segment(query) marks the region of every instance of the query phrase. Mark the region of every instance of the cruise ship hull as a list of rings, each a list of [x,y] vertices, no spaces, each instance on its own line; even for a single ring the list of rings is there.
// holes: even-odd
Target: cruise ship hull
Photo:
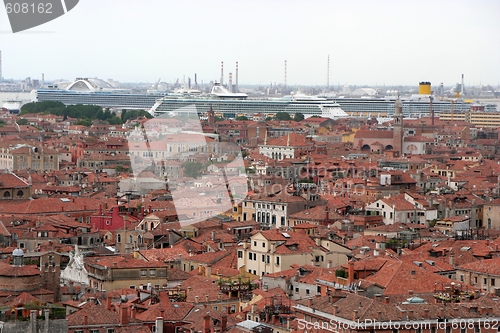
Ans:
[[[194,107],[198,114],[204,114],[211,110],[221,115],[226,118],[234,118],[239,115],[243,114],[248,115],[259,113],[270,115],[274,115],[279,112],[285,112],[291,114],[302,113],[305,117],[316,116],[322,116],[330,118],[337,118],[350,117],[344,112],[339,105],[328,101],[298,101],[275,99],[276,100],[258,99],[220,99],[178,98],[173,98],[165,97],[158,103],[153,110],[155,116],[166,114],[182,114],[184,109],[188,113]]]
[[[348,98],[337,98],[331,100],[340,105],[343,110],[351,116],[356,117],[370,117],[375,118],[392,117],[394,114],[394,107],[395,99],[380,99]],[[418,100],[402,99],[403,107],[403,115],[407,118],[420,118],[426,116],[430,116],[431,109],[430,102],[426,100]],[[469,110],[472,104],[461,101],[453,102],[449,101],[438,101],[434,100],[432,104],[432,110],[436,116],[443,112],[449,112],[453,110],[455,112],[465,112]]]
[[[163,93],[140,94],[128,93],[106,92],[97,91],[93,92],[87,92],[57,89],[40,89],[36,91],[36,100],[40,102],[43,101],[59,101],[66,105],[75,105],[79,104],[88,105],[97,105],[105,108],[128,109],[139,109],[150,110],[158,99],[166,95]]]

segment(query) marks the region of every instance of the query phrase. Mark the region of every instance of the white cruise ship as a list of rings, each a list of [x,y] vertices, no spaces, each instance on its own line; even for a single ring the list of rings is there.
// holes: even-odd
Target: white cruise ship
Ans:
[[[148,93],[134,93],[127,89],[119,89],[115,88],[103,80],[91,78],[79,78],[62,89],[56,85],[34,91],[36,101],[59,101],[66,105],[74,105],[78,104],[89,105],[97,105],[105,108],[128,109],[137,109],[150,110],[153,106],[158,98],[165,96],[167,92],[156,91]]]
[[[219,84],[215,84],[212,89],[210,95],[195,95],[187,94],[181,95],[177,94],[168,95],[158,100],[151,110],[155,117],[164,114],[182,114],[183,110],[191,110],[195,106],[197,114],[204,114],[212,109],[217,114],[226,118],[234,118],[241,114],[246,115],[261,113],[268,115],[274,115],[279,112],[285,112],[291,114],[302,113],[305,117],[318,116],[327,117],[333,119],[350,117],[347,113],[343,111],[339,104],[335,103],[324,98],[299,94],[288,96],[282,98],[252,99],[243,93],[232,93]]]

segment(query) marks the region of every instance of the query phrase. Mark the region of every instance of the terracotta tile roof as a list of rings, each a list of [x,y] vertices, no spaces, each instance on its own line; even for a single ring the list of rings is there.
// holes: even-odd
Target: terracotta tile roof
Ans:
[[[157,317],[161,317],[169,321],[183,321],[193,308],[193,306],[191,303],[183,302],[176,302],[174,303],[169,300],[168,297],[163,297],[160,294],[160,302],[149,306],[147,310],[141,313],[136,315],[136,319],[143,321],[147,321],[151,322],[156,320]]]
[[[9,263],[6,261],[0,261],[0,276],[7,276],[11,277],[15,276],[19,277],[24,276],[34,276],[41,275],[41,271],[38,269],[36,265],[14,266]]]
[[[68,323],[69,327],[83,327],[86,318],[88,325],[114,325],[112,324],[118,325],[120,321],[119,320],[119,314],[116,312],[108,310],[105,306],[97,305],[92,302],[87,302],[80,310],[66,316]]]
[[[167,269],[167,281],[181,281],[189,279],[192,275],[180,269],[173,267],[175,268],[171,268]]]
[[[12,173],[0,173],[0,188],[26,188],[30,185],[25,180]]]
[[[332,221],[341,220],[346,218],[336,212],[336,210],[330,207],[322,206],[317,206],[312,208],[304,210],[289,216],[290,219],[306,220],[315,221],[326,221],[327,219]],[[328,208],[328,214],[326,213]],[[295,227],[301,227],[300,226]]]
[[[236,251],[219,251],[215,252],[208,252],[187,257],[185,259],[190,261],[213,265],[217,263],[223,259],[224,258],[233,254],[234,256],[235,252]]]
[[[9,302],[5,303],[5,305],[15,307],[19,307],[29,303],[39,302],[39,304],[43,304],[44,302],[40,299],[26,292],[22,292],[22,293],[18,295],[15,299]]]
[[[386,241],[386,237],[384,236],[363,236],[365,235],[351,239],[346,242],[345,246],[351,249],[355,249],[360,248],[364,246],[367,246],[373,249],[377,248],[376,247],[376,243],[382,243]],[[370,228],[370,230],[371,230],[375,228]]]
[[[310,308],[318,310],[324,313],[332,314],[343,319],[353,320],[353,314],[357,313],[357,319],[359,323],[375,322],[394,322],[404,320],[437,320],[440,318],[454,319],[473,318],[484,318],[484,314],[479,311],[472,312],[468,309],[475,306],[477,310],[483,307],[491,307],[492,312],[489,316],[497,316],[499,312],[498,302],[493,301],[494,295],[485,295],[478,298],[471,302],[456,303],[454,306],[445,306],[441,303],[436,303],[432,294],[418,294],[417,297],[422,298],[425,303],[410,303],[406,301],[410,297],[407,292],[403,295],[395,296],[391,295],[387,304],[377,300],[352,293],[336,293],[331,296],[315,297],[310,300],[301,300],[297,302],[299,304],[298,309],[306,308]]]
[[[40,198],[17,204],[15,203],[7,203],[0,205],[0,213],[20,214],[58,214],[62,212],[72,212],[85,210],[95,211],[99,211],[99,205],[103,203],[101,200],[86,198],[71,198],[67,203],[58,198]]]
[[[196,296],[198,296],[198,300],[201,304],[206,302],[206,298],[208,295],[208,302],[213,302],[219,301],[219,294],[220,296],[220,300],[225,300],[229,299],[227,294],[223,293],[220,293],[220,289],[218,284],[218,280],[208,277],[194,275],[190,278],[184,281],[181,285],[182,288],[186,288],[191,287],[191,291],[188,291],[186,301],[192,303],[196,302]]]
[[[149,260],[149,261],[138,259],[134,259],[133,254],[125,254],[123,255],[105,256],[85,257],[84,261],[86,265],[101,267],[118,269],[135,268],[158,268],[167,266],[163,262],[155,260]]]
[[[290,135],[285,135],[277,138],[271,139],[268,140],[267,145],[270,146],[287,146],[298,147],[312,145],[313,143],[307,139],[305,135],[303,135],[295,133],[291,133]],[[290,142],[288,143],[288,137]]]
[[[431,257],[430,255],[426,255],[422,253],[410,253],[399,256],[398,255],[398,259],[408,263],[419,263],[420,267],[421,267],[433,273],[445,272],[452,271],[456,268],[454,266],[449,264],[449,261],[442,258]]]
[[[476,273],[500,276],[500,258],[492,258],[494,259],[481,260],[461,265],[456,268],[458,270],[463,270]]]
[[[194,307],[192,311],[186,316],[184,320],[187,324],[182,326],[192,331],[190,332],[203,332],[204,324],[204,318],[207,314],[211,319],[210,321],[212,329],[214,328],[214,323],[217,323],[216,327],[220,327],[223,313],[227,316],[227,320],[226,327],[230,328],[234,326],[241,321],[241,320],[232,315],[228,315],[220,311],[216,311],[212,309],[209,310],[199,305]],[[217,330],[212,330],[210,332],[217,332]]]
[[[178,261],[176,260],[184,259],[189,257],[189,253],[183,248],[176,245],[175,247],[171,248],[156,249],[144,250],[139,250],[139,254],[148,261],[158,261],[166,263],[171,262]]]
[[[358,130],[355,135],[354,137],[357,139],[367,138],[374,139],[392,139],[393,137],[393,131],[389,130]]]
[[[374,274],[367,277],[363,280],[374,283],[384,288],[384,295],[405,294],[410,289],[417,293],[429,293],[434,291],[435,283],[443,283],[447,284],[452,282],[452,280],[437,274],[432,273],[412,263],[403,262],[398,260],[388,260],[380,270]]]

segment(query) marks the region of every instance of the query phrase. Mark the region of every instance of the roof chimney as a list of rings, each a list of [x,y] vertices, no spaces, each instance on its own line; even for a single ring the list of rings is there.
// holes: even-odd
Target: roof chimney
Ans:
[[[227,330],[227,314],[223,313],[225,314],[222,314],[221,319],[221,331],[224,332]]]
[[[353,311],[353,316],[352,318],[354,318],[351,320],[356,321],[358,318],[358,311],[357,309]]]
[[[122,305],[120,308],[120,324],[123,325],[127,325],[128,323],[128,316],[127,307],[126,305]]]
[[[163,333],[163,317],[157,317],[155,321],[156,331],[154,332],[159,333]]]
[[[210,333],[211,329],[210,328],[210,317],[207,312],[207,314],[203,317],[204,320],[203,333]]]
[[[354,263],[351,259],[348,263],[348,283],[351,284],[354,282]]]

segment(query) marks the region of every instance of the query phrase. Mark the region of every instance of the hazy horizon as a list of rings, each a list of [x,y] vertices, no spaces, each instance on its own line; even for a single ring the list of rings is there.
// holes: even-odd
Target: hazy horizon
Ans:
[[[494,0],[457,2],[449,0],[438,1],[334,1],[322,0],[310,1],[286,0],[241,2],[222,1],[214,2],[197,1],[181,2],[150,0],[143,2],[124,0],[117,2],[103,2],[83,0],[71,11],[57,19],[22,33],[12,34],[5,10],[0,10],[0,49],[2,53],[2,72],[5,79],[41,78],[43,72],[47,81],[62,79],[73,80],[77,77],[94,77],[132,83],[162,81],[172,83],[178,78],[180,82],[197,73],[198,82],[220,81],[220,64],[224,61],[224,82],[231,71],[235,82],[235,63],[239,61],[239,85],[267,85],[271,83],[284,84],[284,62],[287,61],[287,86],[327,86],[327,60],[330,55],[329,86],[347,85],[370,86],[417,86],[419,81],[429,81],[436,88],[442,81],[446,87],[459,83],[464,73],[466,86],[490,85],[497,87],[500,81],[499,43],[496,34],[500,29],[500,2]]]

